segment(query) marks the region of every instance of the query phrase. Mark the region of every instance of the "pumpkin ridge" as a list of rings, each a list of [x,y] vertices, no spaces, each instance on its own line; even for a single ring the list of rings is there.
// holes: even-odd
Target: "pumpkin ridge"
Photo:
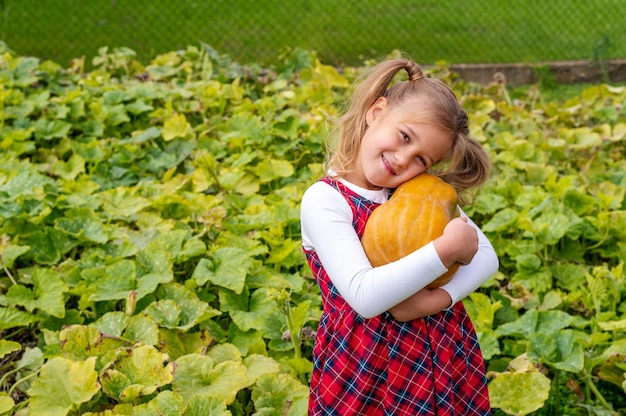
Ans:
[[[422,247],[441,235],[445,227],[450,220],[458,215],[456,190],[436,176],[424,173],[401,185],[397,188],[388,201],[377,207],[372,213],[367,221],[361,241],[365,251],[372,265],[376,267],[399,259]],[[448,271],[431,283],[428,288],[438,287],[450,280],[460,265],[454,263]]]

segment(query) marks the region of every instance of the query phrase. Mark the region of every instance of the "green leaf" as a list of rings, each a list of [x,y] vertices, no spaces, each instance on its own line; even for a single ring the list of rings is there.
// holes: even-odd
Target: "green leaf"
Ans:
[[[25,163],[21,163],[14,167],[15,173],[8,181],[0,186],[0,192],[6,193],[10,198],[14,198],[27,196],[36,195],[37,190],[44,186],[53,184],[53,181],[49,178],[37,172],[32,165]]]
[[[15,285],[10,287],[6,295],[7,299],[14,304],[22,306],[30,312],[37,309],[59,318],[65,317],[65,301],[64,294],[68,289],[57,272],[52,269],[43,269],[37,268],[32,273],[32,278],[33,286],[32,290],[22,285]]]
[[[38,263],[45,265],[58,263],[61,259],[61,257],[78,244],[68,235],[64,232],[50,227],[44,227],[43,229],[27,234],[21,236],[20,242],[31,247],[29,251],[24,254],[24,258],[28,258],[33,260]]]
[[[162,326],[169,328],[177,328],[183,330],[187,330],[200,323],[215,316],[221,315],[220,311],[210,308],[208,304],[200,300],[195,293],[178,284],[168,284],[160,287],[156,294],[160,301],[151,304],[146,308],[145,313],[153,317]]]
[[[152,303],[144,310],[146,314],[150,315],[157,323],[160,326],[168,328],[175,328],[180,321],[179,317],[180,313],[180,309],[175,301],[169,299],[165,299]]]
[[[131,260],[122,259],[107,266],[103,269],[99,268],[90,269],[84,272],[89,274],[89,281],[91,279],[89,300],[94,301],[117,300],[126,299],[130,291],[136,289],[136,263]]]
[[[36,138],[48,141],[54,139],[62,138],[67,137],[72,125],[67,122],[59,120],[48,120],[44,118],[41,118],[34,123],[35,130],[35,134]]]
[[[105,314],[97,321],[93,324],[98,331],[104,334],[116,337],[120,337],[128,324],[129,316],[122,312],[113,311]]]
[[[161,273],[149,273],[142,276],[137,279],[137,299],[141,299],[145,296],[153,293],[160,284],[165,284],[171,282],[173,279],[173,273],[171,273],[171,268],[170,270],[166,269]]]
[[[126,110],[132,114],[137,115],[148,112],[154,110],[154,107],[148,104],[145,101],[137,99],[139,100],[136,100],[131,103],[125,105],[125,110]]]
[[[556,244],[559,240],[565,236],[570,226],[570,219],[565,215],[557,213],[545,213],[533,221],[533,226],[534,234],[538,242],[549,245]]]
[[[103,204],[102,208],[104,213],[111,219],[120,219],[124,220],[132,218],[136,214],[152,204],[149,199],[136,195],[137,192],[123,187],[119,187],[114,189],[108,190],[100,193],[99,196],[102,200]]]
[[[232,324],[229,328],[229,333],[228,338],[231,343],[237,347],[243,356],[247,356],[255,353],[267,355],[266,343],[260,332],[255,330],[241,331],[238,326]]]
[[[489,222],[482,227],[483,232],[507,231],[508,227],[515,223],[520,213],[511,208],[504,208],[504,209],[495,213]]]
[[[87,207],[69,209],[65,213],[65,217],[55,219],[55,228],[56,228],[78,239],[103,244],[107,242],[109,238],[101,221],[92,209]]]
[[[238,294],[241,293],[245,284],[246,277],[252,266],[252,260],[244,250],[237,248],[225,247],[216,250],[210,260],[206,259],[201,259],[193,273],[192,277],[200,287],[208,282],[227,288]]]
[[[133,416],[179,416],[183,414],[183,400],[181,396],[170,391],[164,391],[157,394],[155,398],[146,403],[133,407]]]
[[[40,80],[36,75],[39,64],[39,59],[34,57],[16,57],[13,65],[11,77],[14,85],[21,87],[28,87]]]
[[[26,346],[21,357],[17,362],[16,369],[27,369],[33,372],[38,371],[44,363],[44,355],[41,349],[37,347],[31,348]]]
[[[64,179],[69,180],[73,180],[80,174],[85,172],[85,160],[78,154],[73,154],[67,162],[60,160],[53,164],[52,169],[52,173]]]
[[[28,392],[30,397],[29,412],[35,414],[54,416],[64,416],[81,404],[90,400],[101,389],[97,379],[99,374],[94,370],[96,358],[90,358],[82,362],[74,362],[61,357],[54,357],[44,364],[38,378],[32,384]]]
[[[477,335],[479,344],[481,348],[482,357],[486,360],[490,360],[493,356],[500,355],[501,351],[500,346],[498,341],[498,337],[493,330],[484,330],[482,331],[477,331]]]
[[[304,325],[309,319],[310,316],[309,313],[312,303],[309,299],[298,304],[295,308],[291,308],[291,313],[290,311],[292,328],[289,328],[293,331],[300,331]]]
[[[109,104],[119,104],[123,102],[131,99],[131,95],[127,91],[119,90],[112,90],[104,92],[102,97],[104,103]]]
[[[28,326],[38,319],[34,316],[26,312],[12,308],[0,306],[0,330],[8,329],[16,327]]]
[[[0,245],[0,260],[4,266],[9,269],[13,267],[15,260],[23,254],[27,253],[30,249],[30,246],[26,246],[9,244],[5,246]]]
[[[220,290],[220,303],[223,311],[229,311],[234,323],[244,332],[253,329],[257,329],[262,333],[264,337],[272,339],[280,339],[282,335],[282,328],[286,323],[284,314],[279,309],[269,290],[264,287],[253,292],[249,299],[245,293],[240,296],[226,290]]]
[[[520,254],[522,255],[515,256],[516,268],[521,272],[525,271],[526,272],[535,272],[540,268],[541,264],[541,259],[535,254]]]
[[[519,334],[523,336],[529,336],[536,333],[542,333],[546,335],[551,335],[562,329],[567,327],[571,324],[573,320],[572,316],[565,312],[557,310],[544,311],[530,310],[523,314],[520,318],[513,322],[504,324],[498,327],[495,332],[499,335],[504,335]]]
[[[476,197],[476,200],[474,205],[477,211],[484,214],[493,214],[498,210],[506,207],[507,203],[506,199],[500,195],[490,193],[488,194],[481,194]]]
[[[557,264],[551,265],[551,270],[559,286],[560,287],[568,291],[574,291],[586,283],[585,271],[586,267],[580,264],[575,264],[567,263],[565,264]]]
[[[179,358],[176,362],[178,366],[173,384],[173,391],[178,393],[188,401],[195,396],[204,396],[213,397],[222,400],[227,404],[233,403],[237,394],[240,390],[249,386],[250,382],[248,378],[246,367],[239,361],[227,361],[214,365],[214,360],[210,357],[197,354],[191,354]]]
[[[537,333],[529,336],[530,346],[528,354],[529,358],[568,372],[575,373],[582,371],[584,364],[584,353],[582,345],[574,340],[574,332],[570,330],[562,330],[553,334]]]
[[[258,193],[260,186],[258,178],[251,174],[245,172],[238,169],[222,168],[219,172],[219,184],[225,189],[232,190],[244,196],[249,197]]]
[[[127,327],[123,334],[123,337],[128,340],[134,342],[140,341],[149,345],[157,345],[159,340],[158,337],[158,325],[152,317],[145,315],[136,315],[129,318]]]
[[[591,211],[596,205],[596,200],[591,196],[583,192],[583,190],[576,188],[569,188],[563,193],[562,200],[565,205],[574,211],[577,215],[581,216]]]
[[[104,99],[103,102],[92,102],[90,107],[98,121],[105,122],[113,126],[116,126],[131,121],[126,111],[124,104],[111,105],[104,102]]]

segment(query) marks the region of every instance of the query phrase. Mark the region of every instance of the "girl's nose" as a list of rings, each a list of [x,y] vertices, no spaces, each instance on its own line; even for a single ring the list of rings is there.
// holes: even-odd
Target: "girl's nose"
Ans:
[[[409,161],[412,157],[408,152],[401,151],[397,151],[395,156],[398,166],[405,168],[408,165]]]

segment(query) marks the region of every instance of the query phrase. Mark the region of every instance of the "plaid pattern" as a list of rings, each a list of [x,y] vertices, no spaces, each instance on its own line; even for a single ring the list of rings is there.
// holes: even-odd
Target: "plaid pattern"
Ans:
[[[462,304],[458,302],[453,308],[432,316],[403,323],[395,320],[388,312],[371,319],[365,319],[352,310],[332,284],[314,251],[306,251],[307,259],[321,289],[324,313],[320,321],[313,353],[313,371],[310,388],[309,415],[340,416],[354,415],[363,416],[435,415],[439,416],[462,415],[491,415],[484,365],[474,328]],[[358,235],[362,235],[367,218],[378,205],[354,193],[339,182],[323,178],[344,196],[353,210],[353,224]]]

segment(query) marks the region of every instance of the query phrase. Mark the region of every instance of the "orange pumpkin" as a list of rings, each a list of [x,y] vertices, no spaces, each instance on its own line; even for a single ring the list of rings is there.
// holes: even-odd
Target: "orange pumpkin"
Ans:
[[[399,259],[420,248],[441,235],[445,227],[452,218],[459,216],[456,190],[436,176],[424,173],[399,186],[388,201],[382,204],[373,211],[367,222],[361,242],[370,261],[373,266],[380,266]],[[438,287],[448,282],[459,267],[459,263],[454,263],[447,272],[429,284],[426,288],[433,288]]]

